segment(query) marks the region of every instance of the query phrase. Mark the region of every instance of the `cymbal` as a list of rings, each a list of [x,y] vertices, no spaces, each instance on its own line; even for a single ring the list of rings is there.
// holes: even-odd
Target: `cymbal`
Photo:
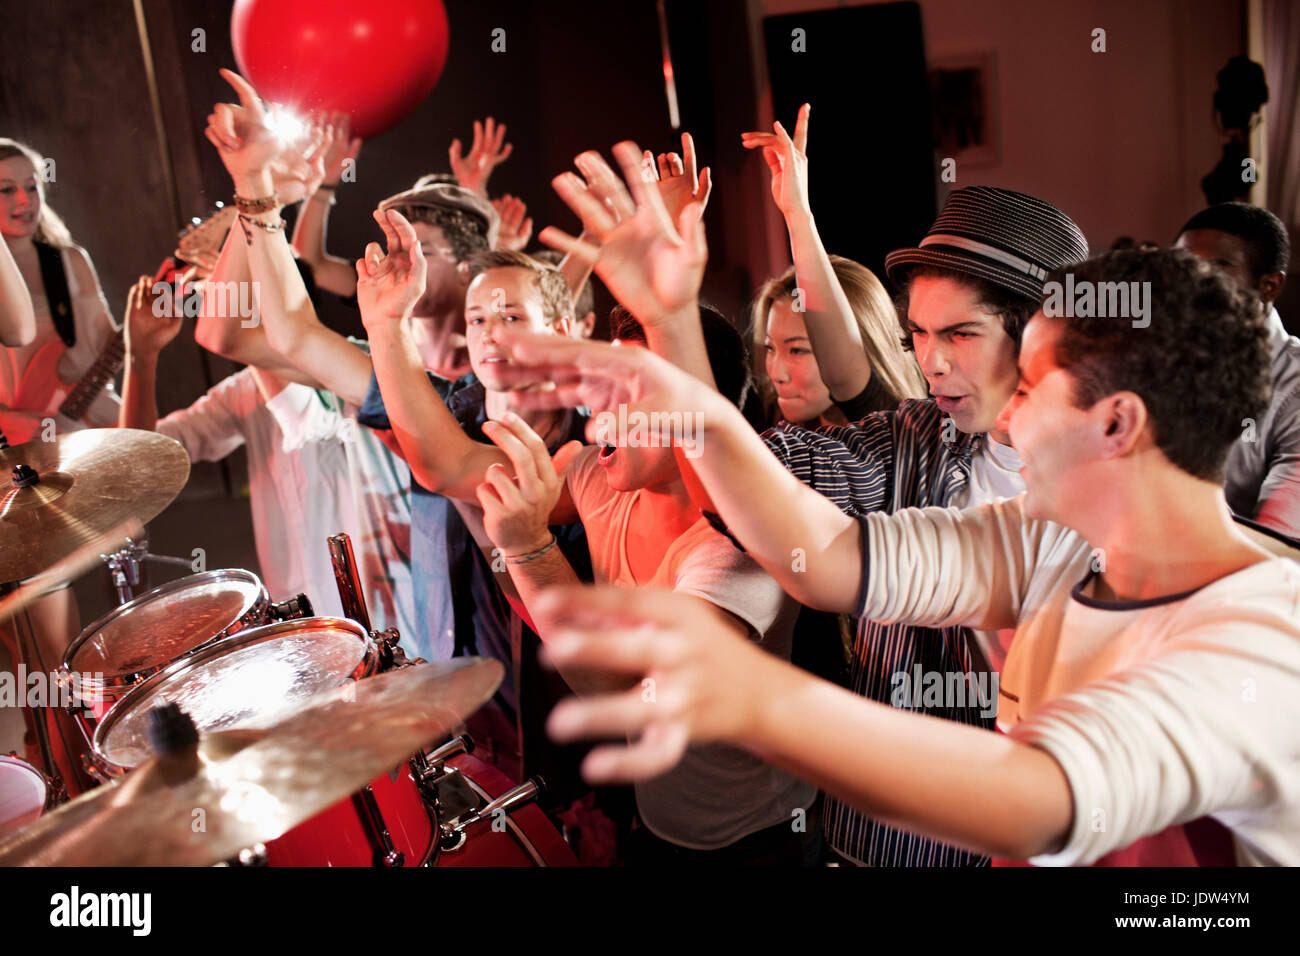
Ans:
[[[378,675],[314,696],[303,709],[268,729],[234,730],[203,736],[198,746],[152,759],[116,782],[97,788],[42,817],[0,845],[0,866],[23,865],[111,866],[210,865],[235,857],[241,850],[275,838],[361,788],[419,750],[446,737],[491,696],[505,672],[500,662],[478,658],[460,658],[446,662],[416,665]]]
[[[86,543],[132,518],[145,523],[161,512],[185,486],[190,466],[188,455],[178,442],[157,433],[131,429],[102,428],[73,432],[48,442],[36,440],[0,451],[0,582],[16,581],[43,570]],[[37,472],[39,483],[19,488],[11,477],[16,466],[25,465]]]

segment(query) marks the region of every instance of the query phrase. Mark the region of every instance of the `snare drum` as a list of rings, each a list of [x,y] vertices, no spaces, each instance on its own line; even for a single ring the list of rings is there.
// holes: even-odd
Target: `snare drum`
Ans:
[[[300,708],[314,695],[375,674],[379,650],[359,625],[339,618],[304,618],[247,630],[188,655],[139,684],[114,705],[96,727],[93,746],[97,760],[109,774],[123,774],[153,756],[148,740],[148,711],[165,702],[173,702],[191,717],[200,733],[237,729],[266,729]],[[422,798],[410,767],[405,764],[369,784],[370,789],[336,804],[266,845],[268,863],[279,866],[374,865],[384,860],[382,836],[374,832],[363,802],[373,798],[394,850],[402,855],[388,860],[390,865],[421,865],[436,851],[434,818]]]
[[[332,806],[265,845],[265,862],[272,866],[475,865],[499,866],[576,865],[576,859],[543,812],[534,805],[518,808],[502,821],[484,820],[469,826],[463,839],[455,839],[439,825],[439,807],[450,827],[469,811],[479,809],[512,788],[512,782],[493,767],[463,753],[447,761],[422,789],[410,761],[373,780],[366,789]],[[147,716],[153,707],[172,701],[190,716],[200,733],[237,729],[266,729],[299,709],[314,695],[375,674],[379,659],[378,648],[357,623],[334,618],[307,618],[249,629],[191,654],[140,683],[117,702],[95,728],[94,751],[100,764],[112,774],[123,774],[151,757]]]
[[[13,755],[0,756],[0,838],[19,830],[36,820],[47,808],[51,796],[47,780],[43,774],[29,763]]]
[[[135,684],[185,656],[251,626],[266,623],[270,605],[268,593],[259,578],[247,570],[229,569],[210,571],[178,579],[151,590],[118,607],[84,629],[65,651],[60,671],[63,680],[72,682],[74,706],[90,712],[98,719]]]

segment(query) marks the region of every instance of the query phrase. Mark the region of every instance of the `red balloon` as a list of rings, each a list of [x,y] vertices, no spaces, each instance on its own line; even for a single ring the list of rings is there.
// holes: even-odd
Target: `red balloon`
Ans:
[[[263,98],[303,111],[317,109],[340,110],[350,114],[353,135],[368,138],[391,127],[410,114],[435,86],[445,64],[449,41],[448,21],[441,0],[236,0],[232,13],[231,32],[236,62]]]

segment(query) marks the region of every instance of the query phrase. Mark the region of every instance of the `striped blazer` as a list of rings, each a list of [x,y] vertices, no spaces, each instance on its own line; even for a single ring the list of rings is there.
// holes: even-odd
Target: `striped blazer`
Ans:
[[[946,506],[968,486],[972,457],[982,449],[985,436],[962,433],[930,400],[904,400],[895,410],[873,413],[851,425],[820,428],[815,431],[784,423],[764,433],[764,441],[790,472],[852,516],[916,507]],[[938,629],[858,620],[853,662],[851,689],[869,699],[894,706],[892,675],[922,673],[978,673],[985,665],[969,630],[959,627]],[[837,853],[860,864],[875,866],[988,866],[988,858],[878,823],[828,796],[823,816],[826,841]],[[993,730],[995,719],[981,715],[994,709],[969,700],[966,706],[925,706],[919,701],[906,701],[910,710]]]

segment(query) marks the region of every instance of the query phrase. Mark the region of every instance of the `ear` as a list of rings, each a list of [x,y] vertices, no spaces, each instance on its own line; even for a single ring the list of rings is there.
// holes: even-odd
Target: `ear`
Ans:
[[[471,273],[471,264],[466,261],[462,261],[456,264],[456,273],[462,287],[467,288],[472,278]]]
[[[1267,309],[1279,296],[1285,284],[1286,278],[1286,273],[1270,273],[1261,278],[1257,286],[1257,293]]]
[[[1101,444],[1102,455],[1106,458],[1121,458],[1133,452],[1144,444],[1149,418],[1145,404],[1138,394],[1128,391],[1121,391],[1101,399],[1094,408],[1099,417],[1102,429]]]
[[[552,328],[555,334],[565,337],[569,337],[571,332],[573,320],[569,315],[561,315],[552,322]]]

